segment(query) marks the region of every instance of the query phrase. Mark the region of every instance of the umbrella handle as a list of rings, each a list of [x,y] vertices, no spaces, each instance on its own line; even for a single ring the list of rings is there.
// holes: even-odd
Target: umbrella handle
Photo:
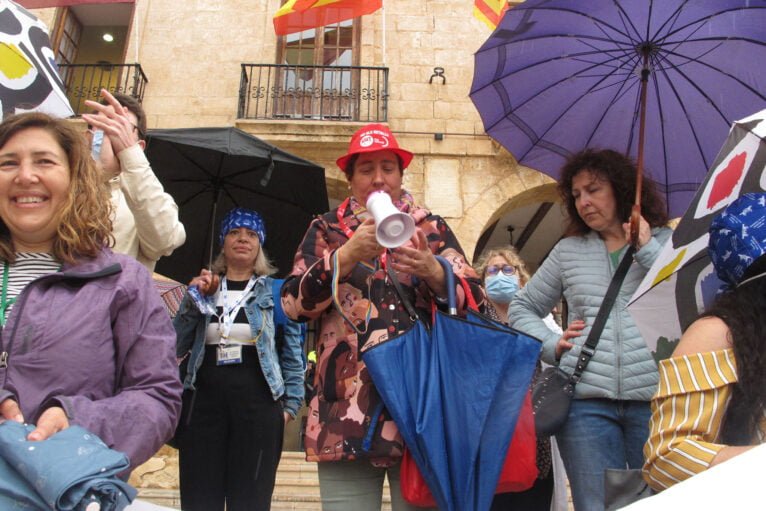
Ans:
[[[442,256],[434,256],[444,270],[445,278],[445,284],[447,289],[448,307],[448,311],[450,315],[457,315],[456,293],[455,288],[455,275],[451,264]]]
[[[641,216],[641,205],[644,158],[645,124],[646,113],[647,87],[650,70],[648,63],[649,60],[650,48],[642,48],[643,60],[643,65],[641,74],[640,95],[639,132],[636,168],[636,178],[635,199],[631,214],[630,225],[630,244],[638,249],[638,239]]]
[[[632,209],[630,220],[630,244],[638,249],[639,234],[641,217],[641,208],[640,204],[633,204]]]

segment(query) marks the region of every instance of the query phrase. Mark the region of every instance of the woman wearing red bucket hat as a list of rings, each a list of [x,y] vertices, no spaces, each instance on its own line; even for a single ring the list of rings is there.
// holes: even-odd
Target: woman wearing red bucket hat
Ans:
[[[351,194],[340,206],[313,221],[296,255],[293,271],[282,288],[282,300],[287,315],[299,321],[320,320],[314,394],[311,401],[305,440],[307,460],[319,462],[320,491],[324,510],[380,509],[384,476],[388,473],[393,511],[415,509],[402,499],[399,484],[399,467],[404,445],[395,424],[382,404],[361,358],[361,351],[409,328],[413,323],[394,287],[385,277],[393,270],[404,291],[419,310],[427,315],[434,300],[439,303],[446,294],[444,272],[433,255],[441,255],[451,262],[456,275],[467,278],[476,302],[483,305],[484,297],[479,277],[467,263],[457,239],[442,218],[415,204],[411,195],[402,188],[403,171],[411,162],[414,154],[401,148],[388,126],[371,124],[360,128],[352,137],[347,154],[336,160],[349,182]],[[375,220],[365,206],[371,193],[382,191],[389,195],[396,209],[411,216],[416,226],[415,234],[401,247],[386,251],[375,236]],[[461,287],[457,285],[458,307],[464,308],[465,296]]]
[[[340,157],[336,162],[340,169],[349,176],[348,166],[351,160],[360,154],[385,150],[393,152],[400,159],[400,173],[408,167],[413,157],[412,153],[400,148],[396,139],[387,126],[380,124],[369,124],[356,132],[352,137],[347,154]],[[353,162],[351,166],[353,169]]]

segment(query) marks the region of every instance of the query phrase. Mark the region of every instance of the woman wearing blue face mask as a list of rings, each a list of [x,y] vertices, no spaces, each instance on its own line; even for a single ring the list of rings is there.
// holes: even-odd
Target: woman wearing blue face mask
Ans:
[[[487,250],[482,256],[475,267],[477,272],[481,275],[488,299],[485,303],[485,313],[492,318],[507,324],[507,315],[509,306],[517,292],[526,284],[530,277],[524,262],[512,246]],[[532,487],[527,491],[496,494],[490,511],[500,511],[516,509],[543,511],[567,509],[566,492],[566,480],[562,464],[556,464],[555,479],[552,462],[550,438],[539,438],[537,449],[538,478]],[[550,314],[544,321],[552,328],[559,328]],[[554,499],[554,485],[556,488]]]
[[[503,256],[498,254],[494,256],[488,262],[484,275],[485,289],[489,298],[502,321],[507,322],[507,313],[508,307],[515,294],[520,288],[520,272],[515,265],[509,263]]]
[[[487,250],[481,255],[475,269],[482,277],[485,290],[489,299],[486,305],[486,313],[493,318],[507,324],[509,305],[518,291],[528,282],[531,277],[524,262],[519,255],[514,247],[510,245],[506,247]],[[544,319],[552,329],[558,328],[552,316]]]

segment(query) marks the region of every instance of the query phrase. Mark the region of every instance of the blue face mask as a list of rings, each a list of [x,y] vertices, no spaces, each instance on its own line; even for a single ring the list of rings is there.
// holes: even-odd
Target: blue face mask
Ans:
[[[493,301],[499,303],[510,303],[516,293],[519,289],[519,280],[517,275],[506,275],[502,273],[498,273],[497,275],[486,279],[485,287],[488,297]]]
[[[99,161],[100,157],[101,149],[103,144],[104,134],[103,130],[95,130],[92,135],[92,139],[91,148],[92,156],[95,161]]]

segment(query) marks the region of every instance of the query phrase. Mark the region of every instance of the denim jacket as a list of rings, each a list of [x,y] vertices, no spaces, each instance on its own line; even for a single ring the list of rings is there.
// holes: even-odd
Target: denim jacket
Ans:
[[[284,341],[278,349],[275,342],[274,305],[274,298],[272,294],[272,280],[269,276],[258,279],[243,307],[255,339],[261,330],[261,322],[265,321],[262,333],[256,344],[261,368],[275,401],[282,399],[285,409],[294,419],[301,405],[303,396],[304,370],[302,352],[302,334],[300,324],[288,319],[284,327]],[[189,355],[183,363],[187,364],[183,383],[185,389],[194,390],[197,371],[201,367],[205,352],[205,339],[207,328],[211,320],[211,316],[202,314],[187,293],[173,322],[177,335],[176,355],[180,359]]]

